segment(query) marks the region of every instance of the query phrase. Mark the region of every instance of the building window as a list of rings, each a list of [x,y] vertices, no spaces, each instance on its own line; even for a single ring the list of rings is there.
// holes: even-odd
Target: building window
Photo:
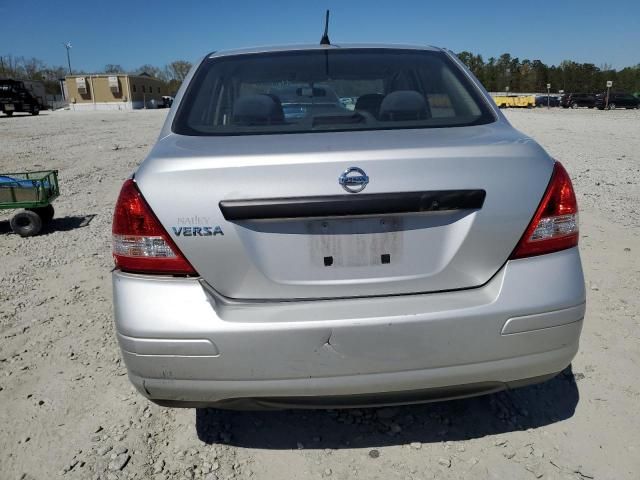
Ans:
[[[146,93],[146,88],[143,84],[142,88],[142,92],[145,93]]]
[[[132,86],[132,89],[134,93],[137,91],[137,88],[135,84]]]
[[[160,94],[161,92],[160,91],[160,87],[157,87],[157,93]]]

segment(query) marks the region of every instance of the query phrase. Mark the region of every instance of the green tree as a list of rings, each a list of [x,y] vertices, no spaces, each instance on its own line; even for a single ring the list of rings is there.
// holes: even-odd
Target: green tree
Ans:
[[[498,68],[496,64],[496,60],[494,57],[490,57],[485,65],[483,75],[485,88],[489,91],[499,91],[498,82],[499,78],[498,72]]]

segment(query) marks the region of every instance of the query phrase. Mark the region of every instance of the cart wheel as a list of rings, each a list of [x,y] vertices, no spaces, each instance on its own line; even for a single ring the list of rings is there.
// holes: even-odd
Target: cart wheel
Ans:
[[[43,225],[49,223],[53,219],[55,212],[54,208],[52,204],[49,204],[45,206],[32,209],[27,209],[37,214],[38,214],[41,220]]]
[[[10,225],[14,233],[18,234],[22,237],[27,237],[36,235],[40,232],[42,225],[42,221],[39,215],[35,212],[27,210],[17,212],[10,220]]]

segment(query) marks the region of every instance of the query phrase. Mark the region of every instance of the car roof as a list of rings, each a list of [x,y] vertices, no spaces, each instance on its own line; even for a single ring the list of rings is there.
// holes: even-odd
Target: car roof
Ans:
[[[443,49],[437,47],[420,45],[361,43],[347,43],[345,44],[332,44],[328,45],[312,44],[279,45],[273,46],[259,46],[246,48],[225,50],[221,51],[213,52],[206,57],[209,58],[215,58],[225,56],[261,53],[284,52],[290,51],[317,50],[352,49],[387,49],[410,50],[443,51]]]

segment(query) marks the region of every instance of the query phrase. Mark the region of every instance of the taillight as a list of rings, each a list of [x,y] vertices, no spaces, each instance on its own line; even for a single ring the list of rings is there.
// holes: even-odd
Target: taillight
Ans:
[[[575,195],[569,175],[560,163],[556,161],[550,182],[539,206],[533,218],[510,258],[514,259],[550,253],[570,248],[578,245],[578,209]]]
[[[116,204],[113,220],[112,232],[113,236],[113,254],[116,267],[126,272],[159,274],[192,275],[197,274],[164,229],[145,200],[132,179],[127,179],[123,185]]]

